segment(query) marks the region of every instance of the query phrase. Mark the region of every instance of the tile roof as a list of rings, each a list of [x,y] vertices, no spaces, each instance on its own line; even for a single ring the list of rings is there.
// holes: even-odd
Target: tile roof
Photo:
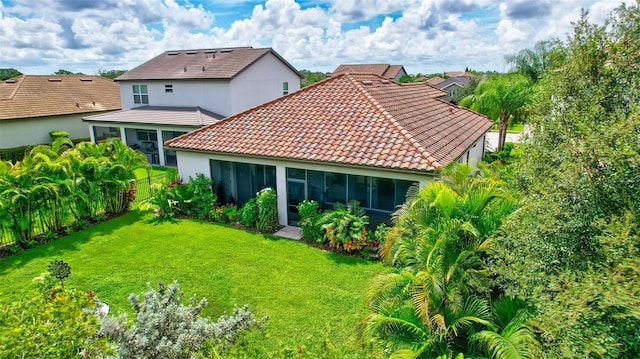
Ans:
[[[432,85],[434,86],[440,83],[445,81],[446,80],[441,77],[437,76],[430,78],[425,81],[430,85]]]
[[[344,74],[335,76],[294,93],[277,99],[169,141],[166,145],[179,149],[339,164],[416,171],[430,171],[456,160],[484,134],[491,128],[492,121],[474,112],[437,99],[446,93],[424,83],[400,84],[372,74]]]
[[[335,76],[340,74],[349,73],[368,73],[373,74],[391,79],[394,79],[403,68],[403,65],[375,64],[341,64],[332,72],[330,76]]]
[[[99,111],[116,110],[121,108],[119,85],[111,80],[97,76],[79,75],[24,75],[0,82],[0,120],[38,117],[59,115],[89,113]]]
[[[200,127],[218,122],[225,117],[198,107],[174,107],[152,106],[143,106],[131,109],[112,112],[92,116],[84,117],[83,120],[90,122],[106,122],[129,123],[167,125],[190,126]]]
[[[465,71],[449,71],[444,74],[448,77],[473,77],[475,76],[473,73]]]
[[[237,47],[235,48],[223,48],[167,51],[132,69],[118,77],[115,81],[128,80],[147,80],[186,79],[231,79],[255,62],[267,54],[271,53],[302,78],[302,75],[276,52],[270,48]]]

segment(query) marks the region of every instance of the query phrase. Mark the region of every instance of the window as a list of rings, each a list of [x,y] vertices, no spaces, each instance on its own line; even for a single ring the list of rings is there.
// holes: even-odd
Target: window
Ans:
[[[157,141],[157,132],[154,130],[136,130],[137,139],[140,141]]]
[[[134,103],[137,104],[149,104],[149,99],[148,94],[147,85],[133,85],[133,89]]]
[[[171,84],[165,84],[164,87],[166,93],[172,93],[173,91],[173,85]]]
[[[251,198],[256,196],[256,193],[262,189],[267,187],[276,188],[275,167],[262,165],[215,160],[210,160],[211,176],[214,181],[214,188],[218,197],[218,201],[224,203],[232,202],[242,205]]]
[[[282,85],[283,95],[287,95],[289,92],[289,86],[288,82],[283,82]]]

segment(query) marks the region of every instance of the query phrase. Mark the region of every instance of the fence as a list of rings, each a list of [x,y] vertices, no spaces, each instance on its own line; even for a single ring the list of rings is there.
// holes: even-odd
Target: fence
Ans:
[[[134,201],[131,204],[138,204],[151,198],[152,194],[151,189],[152,184],[157,183],[162,183],[167,174],[162,173],[155,175],[149,177],[135,180],[131,180],[135,183],[136,192]],[[11,244],[16,240],[10,230],[0,228],[0,246]],[[35,236],[44,233],[43,226],[39,225],[34,228]],[[69,218],[63,222],[63,225],[70,226],[74,224],[73,219]]]

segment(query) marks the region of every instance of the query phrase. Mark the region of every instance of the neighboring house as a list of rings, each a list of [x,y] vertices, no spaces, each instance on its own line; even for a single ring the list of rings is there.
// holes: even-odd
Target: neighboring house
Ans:
[[[331,76],[347,73],[364,73],[377,75],[391,80],[398,81],[402,76],[407,74],[403,66],[403,65],[375,64],[343,64],[338,66],[330,75]]]
[[[79,75],[23,75],[0,82],[0,148],[6,149],[28,145],[51,143],[50,131],[67,131],[72,139],[89,137],[89,128],[82,120],[83,116],[120,109],[120,101],[119,86],[111,80],[97,76]]]
[[[473,73],[465,71],[449,71],[444,73],[447,78],[458,77],[466,77],[470,78],[476,76]]]
[[[462,76],[457,77],[452,77],[433,85],[433,86],[447,92],[446,100],[450,102],[456,90],[461,88],[467,85],[470,81],[470,77]]]
[[[175,166],[175,153],[164,149],[163,142],[177,136],[300,89],[301,74],[271,48],[238,47],[228,48],[167,51],[118,77],[123,111],[102,116],[85,117],[91,128],[91,137],[94,142],[107,137],[117,137],[132,147],[141,149],[147,156],[150,163],[155,164]]]
[[[456,161],[474,163],[482,158],[486,134],[493,122],[481,115],[440,100],[443,92],[424,83],[399,84],[383,77],[369,74],[341,74],[310,86],[290,95],[251,109],[167,142],[166,146],[177,152],[179,173],[184,179],[202,172],[213,179],[220,200],[243,204],[263,187],[274,187],[278,194],[278,210],[281,225],[293,224],[299,219],[296,207],[303,199],[314,199],[326,208],[355,199],[367,210],[373,224],[388,220],[392,211],[405,201],[407,189],[415,183],[425,184],[433,178],[437,169]]]
[[[441,77],[437,76],[427,79],[424,81],[430,85],[434,86],[446,80]]]

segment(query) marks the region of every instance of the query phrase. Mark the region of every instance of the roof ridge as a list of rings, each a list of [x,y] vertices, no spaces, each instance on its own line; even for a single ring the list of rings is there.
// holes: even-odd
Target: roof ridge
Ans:
[[[362,85],[349,74],[345,74],[376,107],[376,109],[384,115],[399,132],[403,136],[404,136],[417,151],[419,153],[431,163],[432,167],[442,167],[442,165],[412,136],[410,132],[405,129],[385,107],[381,105],[379,101],[369,93],[363,85]],[[389,80],[382,76],[373,74],[371,75],[387,81]],[[389,83],[395,83],[394,81]]]
[[[281,100],[282,98],[299,96],[304,93],[310,91],[310,89],[314,88],[320,85],[331,81],[335,81],[340,78],[348,74],[340,74],[333,77],[328,77],[321,81],[312,84],[306,87],[300,89],[287,95],[281,96],[257,106],[253,107],[224,118],[217,122],[202,127],[190,132],[194,134],[218,126],[222,126],[222,124],[233,120],[238,117],[246,113],[258,111],[260,109],[274,102]],[[166,142],[168,146],[171,146],[171,142],[174,142],[174,139],[171,139]]]

